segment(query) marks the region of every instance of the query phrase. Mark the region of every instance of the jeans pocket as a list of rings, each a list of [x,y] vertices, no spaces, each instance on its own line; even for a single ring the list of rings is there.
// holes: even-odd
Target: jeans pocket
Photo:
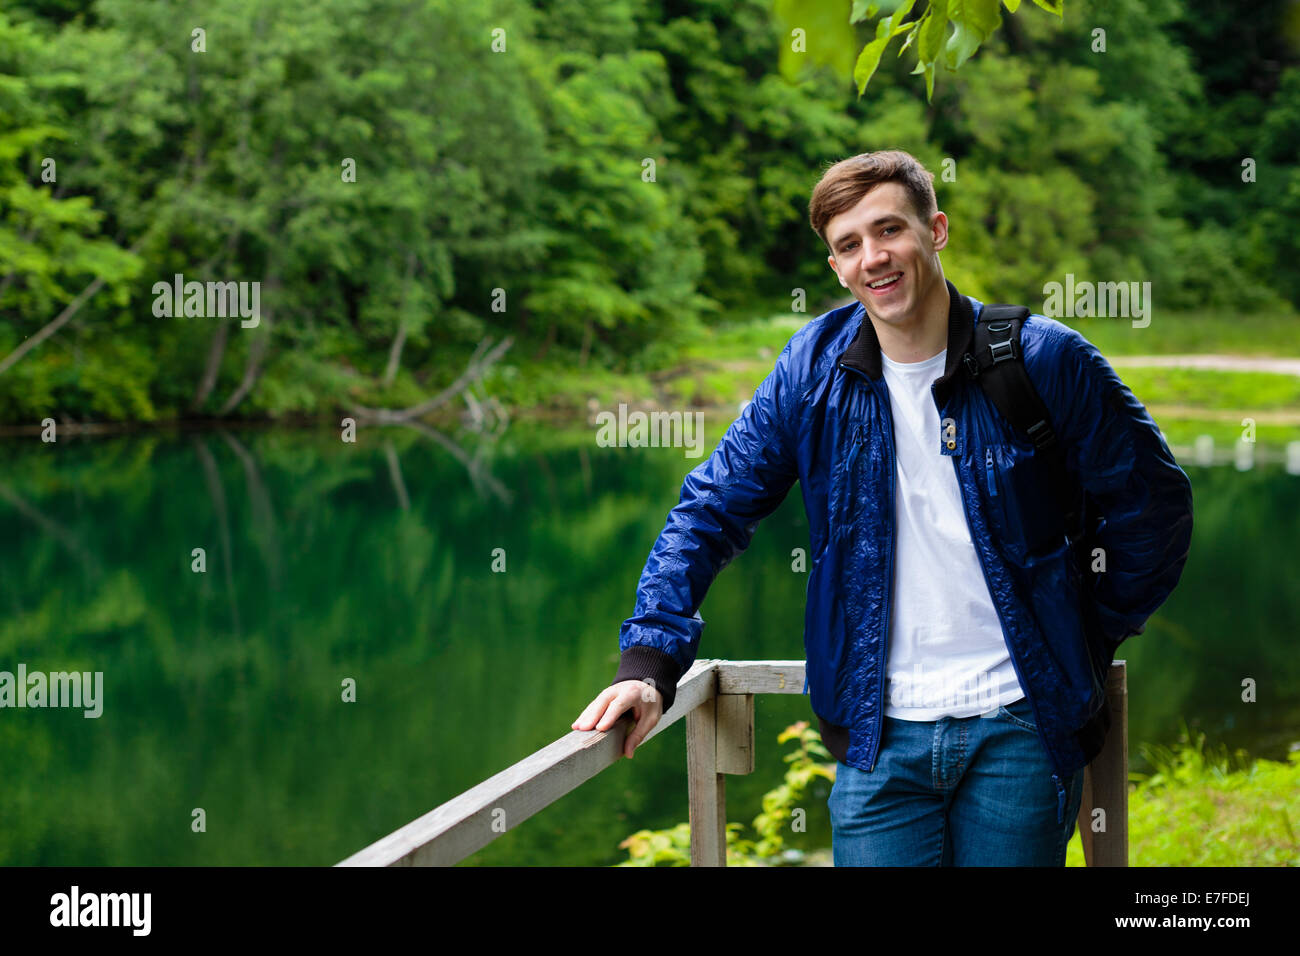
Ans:
[[[997,712],[997,718],[1005,721],[1030,733],[1037,735],[1037,730],[1032,707],[1027,697],[1022,698],[1009,704],[1000,706]]]

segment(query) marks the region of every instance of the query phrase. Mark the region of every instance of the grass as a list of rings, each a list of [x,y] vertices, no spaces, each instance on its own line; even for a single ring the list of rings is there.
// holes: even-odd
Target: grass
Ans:
[[[1230,410],[1247,416],[1254,412],[1272,410],[1287,410],[1295,413],[1300,421],[1300,376],[1268,372],[1218,371],[1196,369],[1140,366],[1117,369],[1117,373],[1144,404],[1191,406],[1208,410]]]
[[[1167,409],[1153,406],[1148,409],[1171,446],[1192,446],[1201,435],[1209,435],[1219,450],[1230,448],[1242,440],[1244,430],[1237,416],[1217,420],[1196,416],[1181,418],[1168,413]],[[1255,437],[1257,447],[1278,448],[1300,439],[1300,427],[1292,425],[1278,425],[1261,422],[1256,424]]]
[[[1125,367],[1116,371],[1145,406],[1172,445],[1191,445],[1200,435],[1211,435],[1216,445],[1231,446],[1246,436],[1248,420],[1254,421],[1254,439],[1258,446],[1280,446],[1300,440],[1300,377],[1276,373],[1145,367]]]
[[[1131,320],[1110,318],[1071,319],[1067,322],[1107,356],[1203,353],[1260,356],[1293,356],[1300,352],[1300,315],[1282,313],[1246,314],[1210,311],[1195,311],[1182,313],[1154,314],[1147,328],[1132,328]]]
[[[1140,778],[1129,794],[1129,832],[1130,866],[1300,866],[1300,843],[1296,831],[1300,824],[1300,749],[1289,753],[1287,763],[1265,760],[1251,761],[1243,750],[1228,754],[1224,747],[1206,749],[1204,733],[1190,739],[1185,726],[1181,740],[1173,748],[1143,747],[1143,751],[1156,769],[1151,776]],[[1067,850],[1067,867],[1085,864],[1077,829]]]

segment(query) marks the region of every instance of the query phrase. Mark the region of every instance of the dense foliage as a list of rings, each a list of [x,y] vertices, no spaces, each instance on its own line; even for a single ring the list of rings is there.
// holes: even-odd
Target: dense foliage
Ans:
[[[492,0],[485,2],[362,0],[212,0],[196,12],[141,0],[27,0],[0,14],[0,421],[33,425],[42,418],[149,420],[193,415],[274,416],[413,404],[454,378],[480,339],[514,336],[507,359],[646,368],[664,363],[689,328],[789,307],[805,289],[810,316],[841,291],[807,222],[807,195],[827,163],[865,150],[899,145],[929,164],[954,233],[944,269],[962,290],[995,300],[1032,302],[1063,275],[1152,283],[1157,307],[1271,308],[1300,298],[1294,218],[1300,211],[1300,62],[1295,4],[1261,0],[1247,17],[1211,0],[1106,0],[1066,3],[1063,19],[1029,8],[1011,17],[932,92],[891,49],[860,99],[852,74],[813,50],[844,31],[807,22],[808,63],[791,83],[789,16],[767,0]],[[159,313],[155,285],[183,281],[260,284],[260,319]],[[867,20],[850,28],[847,64],[876,31]]]

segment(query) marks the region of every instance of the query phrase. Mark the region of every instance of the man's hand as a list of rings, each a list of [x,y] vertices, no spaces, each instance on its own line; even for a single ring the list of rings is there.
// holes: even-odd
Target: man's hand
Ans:
[[[646,737],[658,722],[662,714],[662,697],[652,684],[639,680],[627,680],[606,688],[583,712],[571,726],[573,730],[608,731],[624,713],[630,710],[636,719],[635,727],[628,733],[624,743],[624,755],[630,759],[635,749]]]

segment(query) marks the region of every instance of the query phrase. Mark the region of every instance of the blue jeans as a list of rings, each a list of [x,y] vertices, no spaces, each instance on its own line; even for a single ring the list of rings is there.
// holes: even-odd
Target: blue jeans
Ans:
[[[1052,768],[1036,730],[1031,703],[1024,696],[988,717],[942,718],[936,721],[909,721],[885,716],[879,755],[871,773],[839,762],[829,802],[835,866],[1063,866],[1081,801],[1084,772],[1082,768],[1065,780],[1066,800],[1063,823],[1057,824],[1059,804]]]

